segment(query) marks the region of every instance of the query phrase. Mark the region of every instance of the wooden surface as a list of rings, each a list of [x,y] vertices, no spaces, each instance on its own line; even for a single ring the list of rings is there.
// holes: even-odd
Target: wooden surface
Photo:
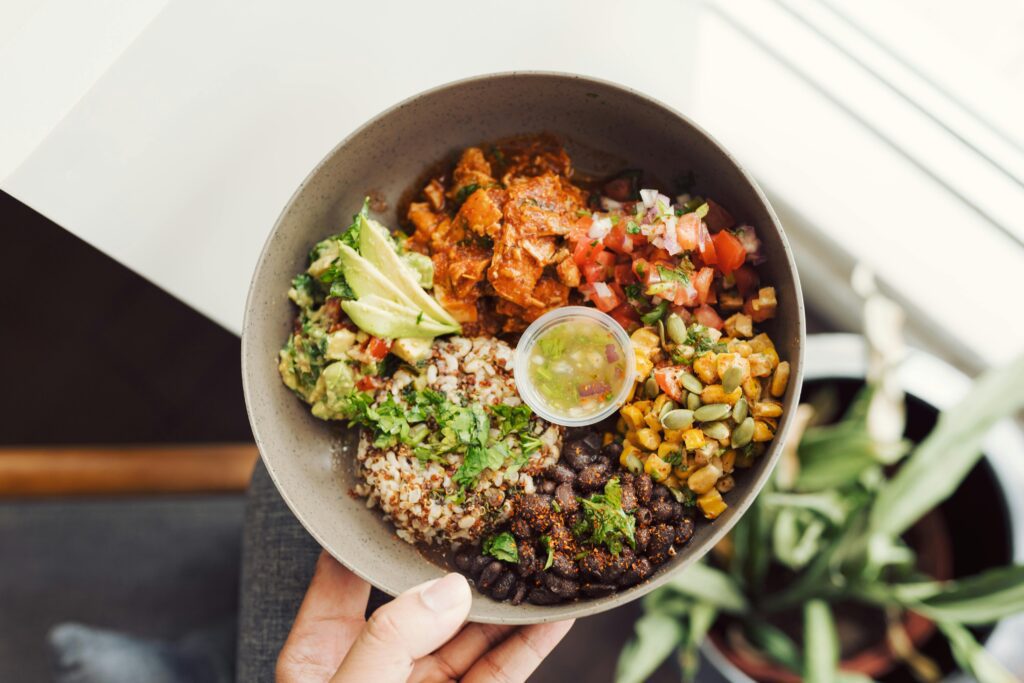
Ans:
[[[220,492],[242,491],[247,488],[258,453],[254,444],[215,444],[57,447],[0,447],[0,497],[13,497]]]

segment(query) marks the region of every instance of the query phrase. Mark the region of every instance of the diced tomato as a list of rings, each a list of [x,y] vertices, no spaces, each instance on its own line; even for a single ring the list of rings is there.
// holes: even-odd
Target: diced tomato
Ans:
[[[606,279],[608,271],[604,265],[596,261],[591,261],[583,265],[581,269],[586,281],[591,283],[603,281]]]
[[[631,332],[640,327],[640,315],[633,306],[627,303],[623,303],[608,313],[614,319],[625,329],[629,332]]]
[[[696,299],[700,304],[704,304],[708,303],[709,293],[714,275],[714,270],[709,267],[704,267],[699,270],[693,279],[693,284],[696,291]]]
[[[616,282],[607,283],[609,287],[616,296],[621,302],[627,302],[627,297],[622,286]]]
[[[744,265],[734,270],[733,275],[739,292],[744,298],[752,296],[756,294],[760,285],[758,273],[749,265]]]
[[[621,302],[617,294],[606,284],[602,282],[590,283],[580,286],[579,291],[599,309],[604,312],[609,312],[618,306]]]
[[[675,287],[670,297],[665,297],[670,299],[671,303],[677,306],[691,306],[696,305],[698,294],[693,282],[674,282]]]
[[[604,239],[604,243],[607,249],[620,254],[632,254],[634,246],[634,235],[631,235],[626,232],[626,221],[620,220],[609,232]]]
[[[665,394],[678,403],[682,403],[684,399],[684,392],[679,380],[679,372],[683,369],[682,366],[670,366],[657,369],[654,373],[654,377],[658,385]]]
[[[622,285],[635,283],[636,279],[635,275],[630,264],[619,264],[614,267],[614,281]]]
[[[724,324],[721,318],[713,308],[704,304],[694,310],[693,314],[696,321],[704,326],[721,330]]]
[[[700,227],[700,219],[696,214],[691,212],[678,218],[676,225],[676,237],[678,245],[685,251],[692,251],[696,249],[698,244],[698,238]]]
[[[670,264],[673,262],[673,257],[667,250],[654,247],[651,251],[648,258],[653,261],[659,261],[666,262]],[[675,266],[669,265],[670,268]]]
[[[632,265],[632,270],[640,281],[645,281],[651,272],[656,272],[653,265],[644,258],[637,258]]]
[[[746,257],[746,252],[742,244],[736,237],[726,230],[723,230],[714,235],[713,239],[719,270],[728,275],[744,264]]]
[[[604,249],[604,244],[599,240],[587,239],[582,239],[578,242],[574,251],[573,257],[578,266],[583,266],[587,263],[593,262],[596,258]]]
[[[706,225],[702,222],[700,226],[698,238],[698,249],[702,260],[705,265],[714,265],[718,262],[714,243],[709,233]]]
[[[709,198],[706,202],[708,206],[708,210],[707,215],[703,219],[712,234],[734,227],[735,221],[731,214],[720,205]]]
[[[356,383],[356,388],[367,393],[376,389],[377,382],[375,378],[368,376],[362,376]]]
[[[387,340],[376,337],[370,337],[367,343],[366,350],[367,354],[373,359],[378,361],[383,359],[388,353],[392,344],[392,340]]]

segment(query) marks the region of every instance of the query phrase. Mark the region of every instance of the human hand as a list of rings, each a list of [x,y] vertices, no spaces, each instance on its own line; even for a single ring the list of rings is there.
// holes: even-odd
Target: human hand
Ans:
[[[374,612],[369,620],[364,619],[370,586],[323,551],[292,629],[277,661],[276,675],[279,683],[320,682],[345,683],[386,683],[463,681],[467,683],[524,681],[569,631],[572,621],[533,625],[520,628],[474,623],[462,627],[470,609],[471,591],[465,578],[455,573],[414,587]]]

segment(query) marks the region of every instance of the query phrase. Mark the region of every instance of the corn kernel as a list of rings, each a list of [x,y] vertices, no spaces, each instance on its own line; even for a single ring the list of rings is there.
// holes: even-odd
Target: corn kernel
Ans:
[[[743,380],[751,376],[750,364],[746,358],[734,353],[725,353],[723,354],[718,354],[716,358],[716,369],[718,378],[723,378],[727,369],[736,366],[741,368]]]
[[[652,402],[648,400],[641,400],[633,403],[633,405],[639,409],[643,413],[649,412],[652,406]]]
[[[630,402],[634,399],[638,383],[634,382],[630,388],[627,396],[626,397],[625,402]]]
[[[653,369],[653,362],[639,350],[635,350],[635,362],[636,376],[639,378],[644,378],[648,376]]]
[[[644,425],[642,411],[634,403],[623,407],[620,412],[621,417],[628,429],[633,430],[639,429]]]
[[[737,451],[734,449],[728,449],[721,456],[722,468],[724,472],[729,473],[733,472],[737,456]]]
[[[602,445],[609,445],[615,441],[615,435],[611,432],[605,432],[602,437]]]
[[[683,440],[683,430],[665,430],[663,434],[663,441],[672,444],[680,444]]]
[[[707,353],[700,356],[694,360],[693,365],[694,371],[697,375],[705,384],[714,382],[716,380],[715,367],[715,354],[711,353]]]
[[[748,359],[750,367],[751,376],[756,377],[765,377],[771,374],[771,365],[769,357],[764,353],[752,353]]]
[[[622,466],[626,467],[628,458],[631,456],[641,457],[643,455],[635,445],[627,441],[623,445],[623,449],[619,461]]]
[[[671,472],[661,483],[667,487],[679,489],[680,483],[678,479],[673,475],[675,474]]]
[[[646,327],[635,330],[630,338],[634,348],[640,348],[652,352],[660,348],[660,336],[651,328]]]
[[[770,441],[773,437],[773,433],[771,427],[765,422],[761,420],[755,420],[755,426],[753,438],[753,442],[763,442]]]
[[[639,448],[640,444],[639,439],[637,435],[637,430],[631,430],[627,431],[625,435],[625,441],[633,444]]]
[[[728,507],[721,495],[716,489],[712,489],[705,494],[698,497],[697,502],[705,517],[712,520],[715,519],[725,511]]]
[[[649,428],[642,428],[635,431],[637,442],[636,440],[637,445],[647,450],[652,451],[657,449],[661,442],[661,437],[653,430]]]
[[[663,441],[657,448],[657,455],[668,462],[674,454],[678,454],[681,450],[679,445],[670,443]]]
[[[761,333],[749,340],[749,342],[754,353],[762,353],[767,349],[774,349],[773,341],[764,333]]]
[[[782,412],[782,406],[778,402],[772,401],[760,401],[753,404],[752,413],[755,418],[775,418],[781,416]]]
[[[713,384],[705,387],[701,394],[701,401],[705,404],[714,404],[723,403],[731,405],[735,405],[742,395],[742,390],[738,387],[732,392],[727,394],[721,384]]]
[[[771,395],[775,397],[782,397],[785,393],[788,383],[790,372],[790,365],[788,361],[783,361],[778,364],[771,382],[770,389]]]
[[[749,405],[760,399],[762,392],[762,387],[760,382],[754,377],[750,377],[742,383],[741,387]]]
[[[652,405],[652,412],[657,415],[660,414],[660,411],[667,401],[672,400],[665,394],[660,394],[654,401]]]
[[[691,451],[702,447],[706,444],[704,434],[700,429],[694,428],[683,431],[683,439],[686,450]]]
[[[681,466],[673,468],[673,474],[681,483],[685,483],[690,475],[690,470],[685,466]]]
[[[767,358],[770,365],[773,370],[778,366],[779,362],[779,357],[777,351],[773,348],[769,349],[766,349],[763,353],[766,358]]]
[[[745,337],[750,338],[753,334],[753,325],[751,317],[742,313],[737,313],[724,320],[724,327],[726,334],[732,337]]]
[[[712,464],[708,464],[692,473],[687,480],[688,487],[697,494],[702,494],[714,488],[716,482],[722,474],[722,470]]]
[[[616,431],[620,434],[625,434],[628,428],[628,426],[624,419],[620,416],[616,422]]]
[[[644,466],[644,470],[654,480],[660,482],[664,480],[671,472],[671,466],[656,455],[652,454],[646,460]]]
[[[734,339],[729,342],[727,347],[729,351],[737,354],[746,359],[753,351],[753,350],[749,342],[738,339]]]
[[[648,412],[644,417],[645,424],[651,429],[657,432],[661,430],[661,424],[656,413],[652,412]]]

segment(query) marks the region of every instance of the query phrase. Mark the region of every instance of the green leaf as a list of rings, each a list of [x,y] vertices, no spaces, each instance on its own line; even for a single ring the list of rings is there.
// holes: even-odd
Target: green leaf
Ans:
[[[893,598],[914,610],[936,620],[972,625],[989,624],[1011,615],[1024,611],[1024,565],[996,568],[971,577],[949,582],[926,582],[894,585],[890,589]]]
[[[845,520],[850,510],[850,506],[842,495],[832,489],[820,493],[792,494],[794,493],[775,492],[763,493],[761,497],[767,506],[777,508],[803,509],[817,513],[834,524],[839,525]]]
[[[669,656],[676,647],[682,642],[685,635],[683,627],[677,619],[668,615],[657,613],[649,613],[639,618],[635,625],[635,636],[621,651],[617,665],[615,679],[616,683],[643,683]]]
[[[855,424],[839,423],[831,426],[810,428],[806,431],[798,447],[800,469],[795,488],[801,491],[821,491],[843,487],[857,481],[866,470],[878,464],[874,444],[863,427]]]
[[[780,510],[776,518],[773,536],[773,551],[778,561],[786,566],[795,569],[803,568],[820,552],[822,544],[821,539],[827,527],[826,523],[818,516],[808,511],[795,508],[785,508]]]
[[[704,601],[723,611],[731,613],[743,613],[748,607],[747,600],[738,584],[730,575],[701,562],[692,565],[674,576],[666,585],[679,593]]]
[[[958,624],[939,621],[938,627],[948,639],[952,653],[957,663],[964,672],[972,676],[980,683],[1013,683],[1018,680],[981,646],[967,629]]]
[[[617,477],[611,479],[606,483],[603,494],[595,494],[588,498],[579,499],[583,507],[583,514],[573,528],[574,534],[583,541],[593,545],[604,545],[611,553],[618,555],[622,550],[624,542],[635,548],[635,536],[636,520],[633,514],[627,512],[622,508],[621,486]]]
[[[839,663],[839,644],[831,612],[827,603],[819,599],[807,601],[804,608],[804,680],[810,683],[832,683],[836,679]]]
[[[760,619],[749,619],[746,624],[745,631],[749,641],[765,654],[778,663],[796,673],[802,672],[802,656],[797,646],[789,636],[779,629],[768,622]]]
[[[663,300],[655,307],[641,316],[642,322],[646,325],[652,325],[663,317],[668,308],[668,301]]]
[[[689,627],[679,652],[679,659],[684,681],[695,681],[699,665],[699,647],[706,637],[717,616],[717,610],[713,605],[705,601],[698,601],[693,604],[689,613]]]
[[[539,537],[546,550],[547,555],[545,563],[542,570],[545,571],[551,567],[553,563],[554,549],[550,536],[546,535]],[[552,501],[553,505],[556,501]]]
[[[918,519],[953,493],[981,456],[981,443],[988,430],[999,420],[1014,414],[1024,406],[1024,353],[1007,366],[991,370],[975,382],[969,394],[956,406],[942,413],[935,428],[915,450],[896,474],[880,491],[871,511],[870,522],[871,533],[898,536],[912,526]]]
[[[518,551],[515,539],[511,533],[506,531],[486,539],[483,544],[483,553],[505,562],[514,563],[519,563]]]
[[[359,212],[353,216],[353,221],[347,230],[339,236],[339,240],[344,244],[359,252],[359,241],[361,226],[361,219],[365,219],[368,214],[369,204],[370,200],[368,196],[364,198],[364,202]]]

